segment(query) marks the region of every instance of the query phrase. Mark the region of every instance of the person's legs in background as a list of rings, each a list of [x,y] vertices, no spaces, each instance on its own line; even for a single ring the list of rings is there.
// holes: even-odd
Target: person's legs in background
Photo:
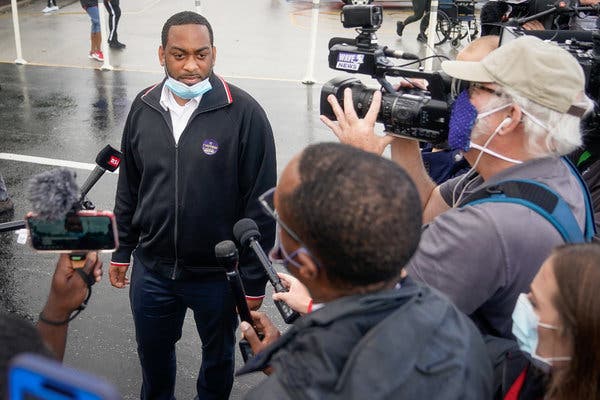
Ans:
[[[422,18],[425,12],[429,9],[430,5],[430,0],[412,0],[413,10],[413,14],[406,18],[404,22],[400,21],[397,21],[397,32],[398,36],[402,36],[404,28],[409,24],[417,21]]]
[[[89,57],[98,61],[104,61],[103,54],[101,50],[101,35],[99,15],[99,10],[97,6],[93,7],[88,7],[86,11],[90,17],[91,21],[91,47]]]
[[[417,40],[422,42],[425,43],[427,42],[427,37],[425,33],[429,27],[430,13],[431,12],[427,12],[421,20],[420,25],[420,31],[417,37]]]
[[[56,0],[47,0],[47,6],[41,11],[44,13],[48,13],[53,11],[57,11],[59,8],[56,4]]]
[[[105,3],[104,3],[109,15],[109,31],[108,42],[110,47],[117,49],[122,49],[126,47],[126,45],[118,41],[118,34],[117,30],[121,15],[120,0],[105,0]]]
[[[7,188],[3,178],[1,174],[0,175],[0,214],[4,214],[5,213],[13,210],[14,209],[14,205],[10,197],[9,197]]]

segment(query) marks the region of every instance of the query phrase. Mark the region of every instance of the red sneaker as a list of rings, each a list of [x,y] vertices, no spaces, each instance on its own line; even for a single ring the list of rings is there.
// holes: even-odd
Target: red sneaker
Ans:
[[[92,52],[89,54],[89,58],[94,59],[98,61],[103,62],[104,61],[104,57],[102,51],[94,51],[96,52]]]

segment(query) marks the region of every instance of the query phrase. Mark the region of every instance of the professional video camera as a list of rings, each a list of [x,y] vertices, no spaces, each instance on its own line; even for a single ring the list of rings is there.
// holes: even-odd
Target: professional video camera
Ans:
[[[426,72],[421,69],[404,68],[409,65],[420,63],[419,57],[413,54],[393,50],[378,45],[376,33],[382,22],[383,15],[381,6],[367,5],[343,6],[341,18],[344,27],[357,29],[358,35],[355,39],[341,38],[332,38],[329,43],[329,68],[354,73],[369,75],[377,80],[383,88],[382,104],[377,121],[383,123],[387,132],[394,134],[440,145],[446,142],[451,99],[450,93],[451,79],[441,72]],[[320,112],[332,120],[336,118],[326,98],[332,93],[342,105],[344,88],[352,89],[353,102],[358,115],[362,117],[367,113],[376,89],[368,89],[358,78],[348,77],[337,77],[325,83],[321,91]],[[413,88],[396,90],[385,76],[424,79],[428,81],[428,89],[424,90]],[[394,65],[389,58],[397,58],[413,60],[402,65]]]
[[[500,39],[501,46],[522,35],[532,35],[544,40],[552,41],[562,48],[570,52],[577,60],[584,71],[586,83],[585,92],[597,105],[600,101],[600,32],[595,31],[559,30],[524,30],[521,26],[527,22],[551,14],[578,17],[581,12],[597,16],[600,12],[600,6],[571,6],[562,0],[555,3],[553,7],[539,13],[526,17],[509,20],[502,28]],[[583,121],[583,127],[584,133],[600,133],[600,109],[596,106],[594,112]]]

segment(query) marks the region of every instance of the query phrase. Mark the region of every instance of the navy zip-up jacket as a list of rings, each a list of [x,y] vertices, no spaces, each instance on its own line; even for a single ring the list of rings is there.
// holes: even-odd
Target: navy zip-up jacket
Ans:
[[[273,367],[272,374],[247,393],[245,400],[273,399],[282,400],[399,400],[478,400],[491,399],[493,376],[490,360],[483,341],[474,324],[439,292],[418,283],[408,277],[402,280],[400,288],[339,298],[328,303],[322,308],[302,317],[282,336],[248,361],[236,374],[240,375],[262,370],[269,366]]]
[[[275,222],[263,212],[257,198],[276,184],[276,160],[273,134],[266,114],[257,102],[247,93],[212,74],[209,78],[213,89],[204,94],[176,144],[173,135],[170,115],[159,103],[163,82],[141,92],[134,101],[126,122],[121,145],[124,158],[121,164],[115,206],[120,245],[118,250],[113,254],[111,263],[129,264],[133,249],[145,266],[173,279],[202,278],[224,273],[214,254],[214,246],[222,240],[233,239],[232,227],[240,218],[251,218],[256,221],[262,235],[261,244],[266,252],[273,246],[275,232]],[[240,258],[240,270],[248,296],[264,296],[266,280],[265,272],[250,251],[242,251]]]

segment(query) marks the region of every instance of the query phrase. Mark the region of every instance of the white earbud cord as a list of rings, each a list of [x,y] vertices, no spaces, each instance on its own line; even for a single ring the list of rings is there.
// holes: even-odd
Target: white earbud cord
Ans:
[[[476,176],[469,182],[464,186],[457,200],[456,197],[456,190],[465,179],[474,172],[480,160],[484,153],[485,152],[479,148],[480,152],[475,162],[471,168],[459,182],[454,186],[452,194],[452,207],[455,207],[459,205],[468,187],[477,177]],[[485,149],[498,132],[502,129],[503,125],[501,122],[484,144],[483,149]],[[474,144],[471,140],[469,145],[473,147]]]

